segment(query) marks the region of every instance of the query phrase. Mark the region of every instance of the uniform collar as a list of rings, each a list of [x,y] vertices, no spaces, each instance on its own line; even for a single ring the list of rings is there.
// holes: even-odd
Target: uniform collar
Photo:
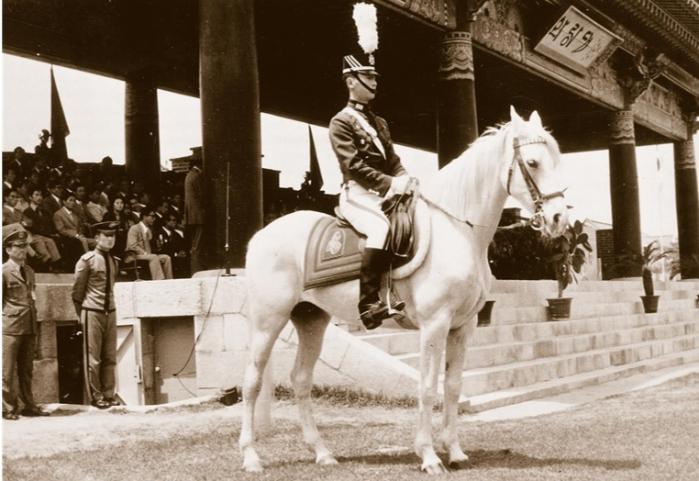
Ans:
[[[12,271],[15,271],[19,273],[22,266],[10,258],[8,258],[7,264],[9,265]]]
[[[365,113],[371,110],[368,104],[356,101],[357,100],[350,99],[348,102],[348,106],[360,112]]]

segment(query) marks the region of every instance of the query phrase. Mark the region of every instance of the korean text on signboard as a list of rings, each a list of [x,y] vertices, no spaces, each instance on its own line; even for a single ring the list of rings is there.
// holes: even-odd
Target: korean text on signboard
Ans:
[[[622,40],[617,36],[591,19],[575,8],[571,6],[552,26],[536,46],[534,50],[555,60],[577,71],[583,72],[590,67],[595,60],[609,47],[612,42],[618,43]]]

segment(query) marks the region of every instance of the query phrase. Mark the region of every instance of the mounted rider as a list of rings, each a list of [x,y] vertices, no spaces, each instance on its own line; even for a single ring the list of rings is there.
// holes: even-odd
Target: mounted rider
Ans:
[[[375,7],[361,3],[361,10],[358,16],[356,5],[354,16],[359,35],[359,42],[365,52],[343,57],[342,75],[349,94],[348,104],[330,120],[329,136],[343,175],[343,187],[339,197],[339,210],[341,215],[349,221],[356,230],[367,236],[360,272],[360,295],[358,307],[361,319],[367,329],[373,329],[381,325],[382,321],[405,307],[403,302],[391,305],[391,310],[379,297],[382,276],[390,269],[391,253],[386,250],[390,224],[381,207],[382,201],[396,194],[403,194],[409,186],[409,177],[394,149],[386,120],[373,113],[370,103],[375,98],[378,81],[378,74],[375,68],[373,54],[378,44]]]

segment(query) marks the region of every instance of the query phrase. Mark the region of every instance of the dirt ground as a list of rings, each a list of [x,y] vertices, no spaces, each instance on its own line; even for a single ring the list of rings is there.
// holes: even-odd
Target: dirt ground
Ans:
[[[251,479],[369,479],[404,480],[427,476],[418,472],[419,461],[412,451],[416,410],[376,406],[357,408],[324,401],[316,404],[316,418],[329,446],[341,463],[334,467],[316,466],[309,450],[303,445],[296,421],[296,410],[289,401],[278,402],[273,412],[274,432],[259,441],[259,451],[267,470],[258,476],[240,471],[241,458],[237,448],[240,406],[225,407],[214,403],[148,413],[91,412],[3,422],[3,480],[61,480],[234,480]],[[460,423],[461,442],[472,461],[470,469],[449,473],[449,479],[488,480],[616,480],[688,481],[699,479],[699,442],[699,376],[695,376],[586,405],[571,411],[512,421]]]

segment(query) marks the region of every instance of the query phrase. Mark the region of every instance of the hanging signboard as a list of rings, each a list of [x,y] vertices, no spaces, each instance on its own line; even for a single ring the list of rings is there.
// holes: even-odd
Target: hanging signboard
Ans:
[[[534,50],[576,71],[583,73],[592,65],[599,56],[621,43],[622,39],[581,12],[571,5],[546,33],[536,46]]]

